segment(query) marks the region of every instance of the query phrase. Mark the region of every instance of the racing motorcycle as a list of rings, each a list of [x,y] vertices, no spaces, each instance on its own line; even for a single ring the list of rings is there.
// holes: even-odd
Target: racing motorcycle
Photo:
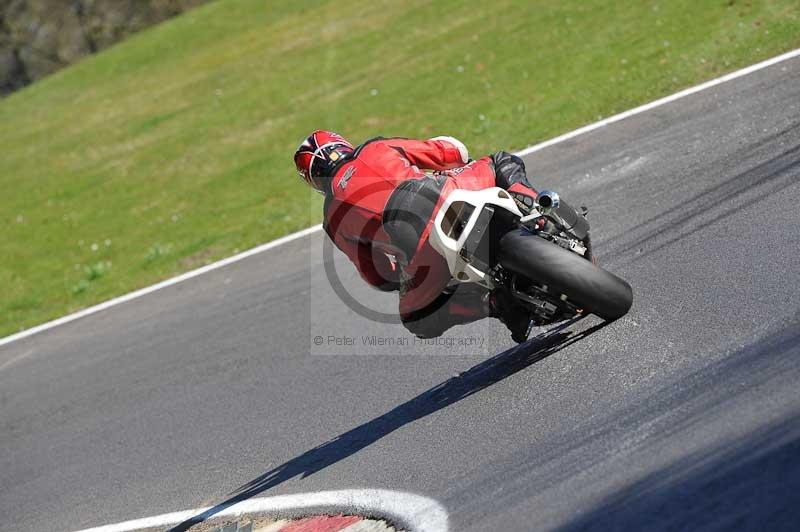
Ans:
[[[629,311],[633,298],[631,286],[624,280],[596,265],[593,255],[586,208],[579,212],[550,190],[541,190],[532,205],[522,205],[524,212],[512,194],[500,188],[490,188],[476,191],[457,189],[448,195],[435,218],[430,237],[432,247],[445,258],[452,276],[452,283],[476,283],[491,291],[504,290],[530,314],[528,334],[533,326],[547,325],[590,313],[609,321],[617,320]]]

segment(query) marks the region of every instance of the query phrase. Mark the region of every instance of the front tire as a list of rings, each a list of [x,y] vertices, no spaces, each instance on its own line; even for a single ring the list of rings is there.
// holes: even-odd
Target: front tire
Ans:
[[[500,239],[498,260],[504,268],[534,281],[548,286],[548,291],[557,295],[564,294],[573,304],[606,320],[612,321],[626,315],[632,304],[633,296],[631,287],[626,281],[586,260],[580,256],[538,236],[525,230],[520,229],[509,232]]]

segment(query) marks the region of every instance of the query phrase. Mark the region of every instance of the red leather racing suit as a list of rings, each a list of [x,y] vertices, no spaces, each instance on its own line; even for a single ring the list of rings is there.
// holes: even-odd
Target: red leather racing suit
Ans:
[[[429,244],[428,237],[433,220],[444,198],[454,189],[478,190],[498,186],[520,194],[524,197],[535,198],[536,194],[525,178],[524,164],[518,157],[502,152],[470,162],[466,160],[466,151],[448,140],[436,139],[423,141],[398,138],[378,138],[366,142],[335,167],[325,203],[323,227],[336,246],[349,257],[367,283],[381,290],[400,290],[399,313],[406,327],[419,336],[428,337],[440,335],[448,327],[482,318],[487,315],[486,307],[456,298],[449,298],[443,292],[451,278],[446,262]],[[406,245],[403,252],[387,231],[386,219],[387,205],[401,196],[400,192],[413,190],[413,194],[405,194],[405,203],[422,208],[424,222],[417,227],[412,246]],[[433,320],[430,315],[435,309],[437,317]]]

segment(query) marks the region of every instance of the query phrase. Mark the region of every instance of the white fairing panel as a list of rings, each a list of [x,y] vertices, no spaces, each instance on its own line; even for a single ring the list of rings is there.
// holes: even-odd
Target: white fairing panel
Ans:
[[[473,191],[457,189],[450,193],[444,201],[435,218],[430,237],[431,246],[443,256],[454,279],[461,282],[474,282],[490,287],[490,282],[485,272],[478,270],[463,259],[460,253],[470,233],[473,229],[484,206],[488,204],[500,207],[522,217],[522,214],[510,194],[501,188],[494,187],[488,189]],[[458,202],[462,202],[475,207],[457,240],[449,236],[443,228],[443,223],[446,213],[451,205]]]

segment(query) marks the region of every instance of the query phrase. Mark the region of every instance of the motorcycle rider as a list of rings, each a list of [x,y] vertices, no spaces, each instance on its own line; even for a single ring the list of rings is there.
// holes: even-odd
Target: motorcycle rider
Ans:
[[[331,131],[316,130],[303,141],[294,155],[295,164],[302,179],[315,190],[325,196],[323,227],[336,246],[350,258],[364,280],[372,286],[385,291],[399,290],[399,312],[403,325],[420,338],[435,338],[452,326],[467,323],[490,316],[498,318],[509,328],[515,341],[520,342],[527,338],[531,316],[508,296],[499,291],[491,295],[479,285],[461,284],[455,289],[448,289],[451,275],[445,260],[428,242],[428,234],[441,202],[454,189],[478,190],[498,186],[510,192],[523,212],[531,208],[537,194],[527,179],[523,161],[517,156],[501,151],[474,161],[470,159],[466,146],[456,138],[444,136],[425,140],[376,137],[355,147],[343,137]]]

